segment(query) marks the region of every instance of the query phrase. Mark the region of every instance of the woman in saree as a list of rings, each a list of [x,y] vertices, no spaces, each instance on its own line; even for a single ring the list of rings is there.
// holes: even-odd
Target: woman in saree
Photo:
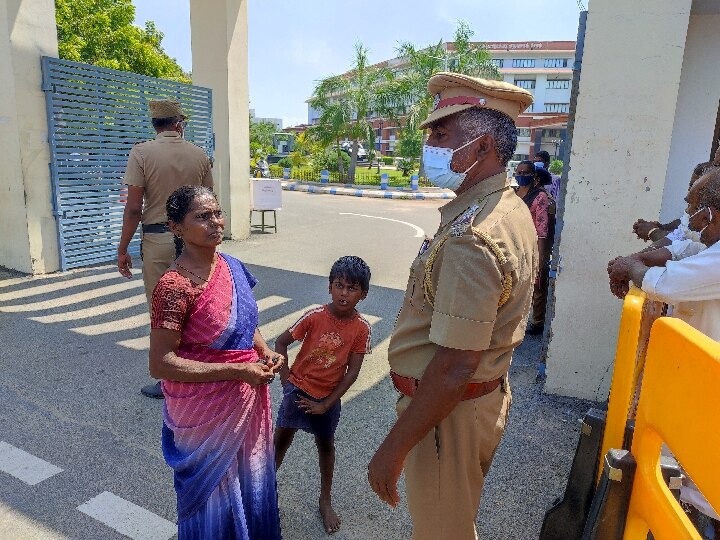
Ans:
[[[179,540],[272,540],[281,538],[280,531],[272,440],[272,427],[268,384],[282,365],[282,356],[270,350],[258,329],[258,308],[251,290],[257,281],[239,260],[216,251],[223,238],[224,218],[214,194],[203,186],[185,186],[172,193],[167,202],[169,226],[182,250],[175,262],[159,281],[152,295],[150,350],[150,374],[161,381],[165,397],[163,417],[162,446],[164,457],[173,470],[177,501]]]

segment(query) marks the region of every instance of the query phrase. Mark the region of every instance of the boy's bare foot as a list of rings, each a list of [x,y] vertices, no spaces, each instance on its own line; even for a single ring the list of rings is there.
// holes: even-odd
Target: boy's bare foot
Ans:
[[[330,501],[326,501],[322,499],[319,502],[319,512],[320,512],[325,530],[329,534],[333,534],[339,530],[341,522],[333,508]]]

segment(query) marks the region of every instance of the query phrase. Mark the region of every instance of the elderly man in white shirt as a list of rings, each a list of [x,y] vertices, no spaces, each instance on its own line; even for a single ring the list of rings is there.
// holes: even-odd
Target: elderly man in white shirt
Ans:
[[[668,260],[673,257],[666,247],[657,252],[667,251],[667,261],[664,266],[652,266],[647,257],[622,257],[610,262],[608,269],[611,281],[627,283],[630,279],[645,292],[649,298],[669,304],[673,307],[672,316],[682,319],[716,341],[720,341],[720,242],[720,169],[713,169],[698,180],[689,191],[687,197],[690,230],[699,232],[699,239],[708,248],[701,252],[678,260]]]
[[[683,320],[716,341],[720,341],[720,241],[720,169],[716,168],[701,177],[691,188],[687,197],[690,230],[699,232],[699,239],[708,248],[698,253],[675,261],[675,254],[665,248],[652,251],[645,258],[634,256],[619,258],[609,263],[608,267],[613,293],[621,297],[626,291],[630,279],[645,292],[650,299],[668,304],[672,308],[669,315]],[[681,490],[681,500],[689,503],[714,520],[712,524],[716,533],[720,532],[720,517],[692,483],[688,481]]]

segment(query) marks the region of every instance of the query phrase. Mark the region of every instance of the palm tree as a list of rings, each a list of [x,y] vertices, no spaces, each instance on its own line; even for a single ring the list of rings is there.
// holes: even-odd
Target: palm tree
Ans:
[[[348,175],[351,182],[354,178],[360,141],[374,141],[374,133],[368,118],[379,109],[376,90],[380,83],[390,80],[391,75],[386,69],[370,66],[368,62],[368,49],[358,42],[355,46],[355,56],[352,68],[347,76],[334,76],[318,81],[309,105],[320,111],[320,125],[327,124],[327,131],[335,133],[338,145],[341,136],[347,136],[352,142],[351,158]]]
[[[401,123],[404,130],[419,130],[419,125],[429,114],[433,106],[434,96],[427,91],[428,79],[442,70],[491,79],[500,79],[499,73],[484,45],[480,43],[471,43],[470,38],[475,34],[466,21],[459,21],[452,44],[441,40],[435,45],[420,50],[408,42],[401,43],[397,51],[400,58],[405,66],[397,76],[379,91],[379,100],[382,105],[381,110]],[[423,146],[427,139],[427,134],[423,132],[422,139]],[[420,168],[422,175],[422,161]]]
[[[322,102],[311,97],[310,103],[312,107],[322,111],[317,124],[308,130],[308,134],[313,140],[318,142],[325,148],[333,144],[337,153],[338,165],[338,171],[341,177],[345,175],[340,141],[346,137],[347,131],[347,127],[351,118],[350,112],[344,107],[342,102]]]

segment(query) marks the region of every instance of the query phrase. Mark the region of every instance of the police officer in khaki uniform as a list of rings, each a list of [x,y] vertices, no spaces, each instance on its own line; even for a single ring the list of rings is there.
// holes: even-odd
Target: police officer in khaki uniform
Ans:
[[[158,100],[149,102],[152,123],[157,133],[156,139],[134,145],[129,156],[124,181],[128,188],[121,237],[118,247],[118,270],[124,277],[131,278],[132,259],[127,252],[128,246],[140,222],[142,222],[142,241],[143,279],[149,308],[154,287],[175,258],[174,238],[167,225],[166,200],[172,192],[185,185],[203,185],[213,189],[213,182],[210,159],[201,148],[183,139],[187,117],[183,113],[179,102],[175,100]],[[142,393],[150,397],[163,398],[159,382],[142,388]]]
[[[423,153],[425,172],[433,184],[454,190],[457,197],[440,209],[442,223],[433,239],[426,239],[411,267],[406,293],[389,346],[389,359],[392,381],[401,396],[397,404],[398,420],[369,463],[368,478],[373,489],[381,499],[394,507],[399,501],[397,482],[404,468],[414,540],[464,540],[477,538],[475,523],[484,479],[503,433],[511,400],[507,378],[512,352],[523,338],[538,261],[536,233],[528,208],[507,184],[505,169],[517,146],[515,119],[533,102],[531,93],[508,83],[473,78],[455,73],[439,73],[429,80],[429,91],[437,96],[434,110],[422,126],[432,130]]]

